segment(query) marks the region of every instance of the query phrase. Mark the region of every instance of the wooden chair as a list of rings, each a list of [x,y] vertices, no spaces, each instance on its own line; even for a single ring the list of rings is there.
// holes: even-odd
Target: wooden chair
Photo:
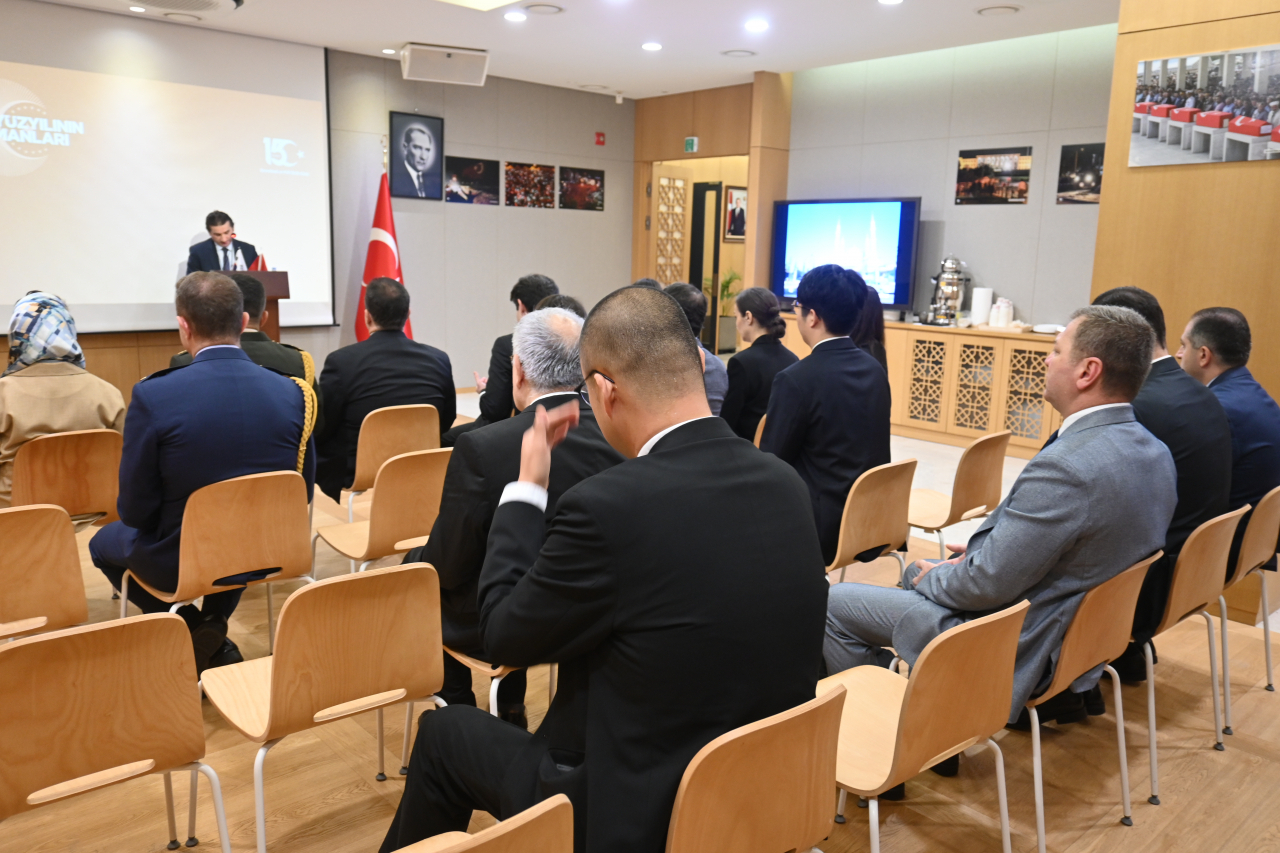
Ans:
[[[1006,609],[947,630],[927,644],[907,678],[879,666],[859,666],[819,681],[819,694],[839,684],[847,688],[839,745],[837,783],[840,790],[837,820],[842,821],[848,791],[868,799],[871,853],[879,853],[878,795],[934,765],[982,741],[994,750],[1003,848],[1006,853],[1011,851],[1003,755],[991,735],[1005,727],[1010,712],[1018,638],[1029,602],[1023,601]]]
[[[151,614],[29,637],[0,646],[0,712],[0,820],[69,797],[148,774],[163,774],[171,851],[179,848],[170,773],[191,770],[191,798],[187,846],[196,846],[195,829],[197,772],[205,775],[210,784],[223,853],[231,851],[218,775],[201,761],[205,753],[204,724],[189,631],[181,618],[170,614]],[[74,812],[64,811],[64,820],[74,821]],[[122,815],[121,820],[136,820],[136,816]]]
[[[122,450],[122,434],[110,429],[94,429],[44,435],[28,441],[20,447],[14,462],[11,507],[39,504],[51,504],[62,507],[71,516],[101,516],[92,522],[100,526],[119,519],[117,508],[119,473]]]
[[[413,452],[440,448],[439,412],[434,405],[416,404],[379,408],[367,414],[362,422],[357,445],[356,471],[352,485],[343,491],[348,493],[349,523],[354,521],[354,499],[373,487],[380,469],[385,462],[395,456]]]
[[[573,812],[571,803],[564,794],[557,794],[514,816],[474,835],[463,832],[447,832],[400,849],[399,853],[573,853]]]
[[[1102,665],[1111,678],[1115,711],[1123,810],[1122,824],[1132,826],[1132,819],[1122,698],[1119,675],[1109,664],[1125,652],[1131,637],[1132,616],[1148,569],[1164,552],[1158,552],[1086,593],[1064,637],[1051,684],[1040,696],[1032,698],[1027,704],[1031,723],[1037,837],[1039,853],[1045,853],[1044,803],[1042,757],[1038,706],[1069,688],[1076,679]]]
[[[152,587],[127,570],[123,577],[119,616],[125,617],[130,579],[158,599],[171,604],[170,612],[205,595],[260,584],[267,584],[269,645],[274,646],[272,582],[303,578],[312,570],[306,541],[310,526],[305,480],[297,472],[285,471],[248,475],[204,486],[191,495],[184,510],[176,590],[167,592]],[[267,572],[258,579],[233,583],[219,583],[221,579],[252,572]]]
[[[829,573],[840,568],[840,582],[844,581],[846,566],[856,561],[869,562],[889,553],[900,563],[900,580],[905,576],[906,564],[903,556],[909,535],[908,510],[912,493],[911,486],[918,460],[909,459],[872,468],[862,474],[853,485],[847,498],[841,522],[837,553],[832,562],[825,570]],[[874,555],[857,558],[874,549]]]
[[[352,562],[351,572],[362,571],[372,562],[407,549],[399,547],[404,541],[428,535],[439,512],[445,476],[453,448],[402,453],[386,460],[378,471],[368,520],[322,527],[316,530],[312,538],[312,560],[314,564],[316,543],[321,539]]]
[[[0,509],[0,595],[0,640],[35,631],[58,629],[83,623],[88,619],[87,605],[74,529],[68,514],[63,508],[51,504]]]
[[[435,570],[427,564],[409,564],[323,580],[295,591],[282,607],[278,632],[281,647],[270,656],[204,671],[201,683],[207,697],[229,723],[251,741],[261,744],[254,765],[257,842],[259,853],[266,850],[263,770],[267,752],[286,736],[359,713],[377,709],[379,776],[385,780],[382,708],[411,699],[425,700],[443,685],[443,673],[438,580]]]
[[[1168,598],[1162,620],[1153,634],[1153,638],[1197,614],[1204,618],[1207,626],[1215,734],[1215,750],[1224,751],[1214,630],[1208,608],[1221,594],[1232,540],[1240,518],[1251,508],[1247,505],[1234,511],[1221,515],[1202,524],[1188,537],[1178,557],[1173,571]],[[1147,679],[1150,769],[1152,793],[1148,801],[1158,806],[1158,768],[1153,647],[1150,641],[1143,644]]]
[[[1240,582],[1252,573],[1257,572],[1261,582],[1262,617],[1267,678],[1266,691],[1274,692],[1270,630],[1269,623],[1268,572],[1263,567],[1276,557],[1277,542],[1280,538],[1280,487],[1276,487],[1261,498],[1249,519],[1233,573],[1226,581],[1223,592],[1219,597],[1221,632],[1225,723],[1224,734],[1233,735],[1227,614],[1226,590]]]
[[[666,853],[776,853],[813,850],[831,832],[830,792],[836,777],[836,751],[846,691],[838,685],[803,705],[726,733],[707,744],[693,758],[684,773],[676,795],[667,838]]]
[[[1002,499],[1003,485],[1003,462],[1011,434],[1008,430],[979,437],[965,449],[957,467],[952,494],[948,496],[929,489],[916,489],[911,492],[909,516],[911,526],[937,535],[941,559],[947,559],[943,530],[957,522],[984,517],[994,511]]]
[[[760,446],[767,416],[762,416],[754,436],[753,443],[758,449]]]

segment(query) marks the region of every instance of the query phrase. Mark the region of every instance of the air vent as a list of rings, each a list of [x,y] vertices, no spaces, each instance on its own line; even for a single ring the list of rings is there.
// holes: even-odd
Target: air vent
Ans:
[[[484,86],[489,58],[486,51],[442,46],[409,43],[402,48],[400,54],[403,78],[409,80],[477,86]]]

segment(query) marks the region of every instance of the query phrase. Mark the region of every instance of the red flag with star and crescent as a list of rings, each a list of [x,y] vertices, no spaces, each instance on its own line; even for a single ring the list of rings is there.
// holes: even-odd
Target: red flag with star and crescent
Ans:
[[[385,170],[381,177],[377,202],[371,232],[355,324],[356,340],[362,341],[368,338],[369,333],[364,316],[367,285],[376,278],[384,277],[393,279],[403,284],[402,274],[387,175]],[[403,332],[412,340],[411,322],[406,321]]]

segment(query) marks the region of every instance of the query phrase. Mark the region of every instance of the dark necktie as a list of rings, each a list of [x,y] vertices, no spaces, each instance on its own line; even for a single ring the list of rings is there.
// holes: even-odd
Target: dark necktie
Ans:
[[[1055,430],[1051,435],[1043,446],[1041,450],[1047,449],[1051,445],[1058,440],[1059,435],[1059,431]]]
[[[231,271],[230,254],[230,247],[223,247],[223,260],[222,271]]]

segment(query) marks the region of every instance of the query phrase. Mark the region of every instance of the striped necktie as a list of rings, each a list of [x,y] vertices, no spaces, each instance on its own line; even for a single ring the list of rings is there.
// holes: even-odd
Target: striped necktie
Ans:
[[[223,260],[222,271],[230,271],[232,267],[230,257],[230,246],[222,247],[223,255]]]

